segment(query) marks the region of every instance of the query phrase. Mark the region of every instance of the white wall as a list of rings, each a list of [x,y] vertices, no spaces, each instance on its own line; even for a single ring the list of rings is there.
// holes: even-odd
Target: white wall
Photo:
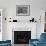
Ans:
[[[31,4],[31,8],[39,8],[46,11],[46,7],[45,3],[46,5],[46,0],[0,0],[0,8],[15,8],[15,4],[21,3],[19,4],[27,4],[25,3],[30,4]],[[18,3],[17,3],[17,2],[18,2]]]
[[[39,39],[42,32],[44,32],[44,24],[43,23],[40,23],[39,18],[40,17],[40,14],[42,16],[41,22],[43,22],[44,19],[44,14],[45,14],[44,11],[42,11],[40,9],[35,9],[34,7],[33,9],[32,8],[30,13],[31,13],[30,16],[16,16],[16,9],[15,8],[8,8],[4,10],[4,12],[3,12],[4,14],[3,15],[6,15],[3,17],[3,30],[4,32],[3,33],[4,35],[3,35],[3,40],[8,40],[9,39],[9,40],[12,40],[12,30],[14,26],[17,27],[17,26],[16,26],[15,25],[13,26],[13,22],[9,22],[9,19],[11,17],[12,19],[10,20],[17,19],[17,20],[25,20],[25,21],[27,20],[28,21],[33,17],[35,18],[35,20],[37,20],[37,23],[36,23],[37,25],[36,25],[36,30],[35,29],[33,33],[36,33],[35,31],[37,31],[37,39]],[[23,28],[26,27],[24,26],[26,23],[28,23],[27,25],[28,25],[28,29],[29,27],[31,28],[30,26],[34,24],[30,24],[30,25],[28,25],[29,23],[28,22],[23,22],[23,24],[22,24],[23,26],[21,26],[21,24],[20,24],[21,27],[23,27]],[[35,36],[33,36],[34,34],[32,34],[33,37],[32,37],[32,39],[36,37],[36,35]],[[5,19],[5,17],[8,19],[5,21],[4,19]],[[20,23],[18,22],[17,25]],[[14,24],[16,24],[15,22]],[[19,26],[18,26],[19,27]],[[34,29],[34,28],[33,28]]]
[[[2,9],[0,9],[0,16],[1,14],[0,19],[0,41],[2,41],[2,31],[3,33],[2,28]]]
[[[7,39],[7,24],[5,20],[5,17],[7,17],[6,14],[7,13],[6,9],[7,8],[3,9],[2,14],[2,31],[3,29],[2,35],[3,39],[2,37],[3,40]]]
[[[37,8],[33,5],[35,3],[33,2],[35,0],[31,1],[31,0],[17,0],[15,1],[15,0],[13,0],[14,3],[12,3],[12,1],[11,2],[9,1],[9,3],[10,5],[8,7],[5,7],[6,9],[4,9],[4,11],[3,11],[3,30],[4,32],[3,33],[4,35],[3,35],[3,40],[11,39],[12,40],[12,27],[13,25],[12,25],[12,22],[10,24],[9,19],[11,17],[13,21],[13,19],[17,19],[17,20],[29,20],[32,19],[34,17],[37,22],[37,27],[36,29],[38,34],[37,34],[37,38],[39,38],[40,35],[39,34],[41,34],[41,32],[44,32],[42,30],[45,30],[43,29],[44,28],[44,24],[40,24],[40,20],[39,19],[40,19],[40,16],[42,16],[42,21],[44,20],[44,11],[41,11],[41,9],[40,8]],[[30,16],[16,16],[16,5],[30,5]],[[6,21],[4,20],[5,19],[5,17],[8,19]],[[39,33],[40,30],[40,33]],[[9,27],[11,27],[9,28]],[[8,3],[7,3],[8,4]],[[32,4],[33,3],[33,4]],[[19,23],[18,23],[19,24]],[[43,26],[42,25],[43,25]],[[41,26],[42,26],[42,27]],[[35,37],[35,36],[34,36]]]
[[[37,23],[37,37],[39,40],[41,33],[44,33],[44,28],[45,16],[45,11],[41,10],[41,23]]]

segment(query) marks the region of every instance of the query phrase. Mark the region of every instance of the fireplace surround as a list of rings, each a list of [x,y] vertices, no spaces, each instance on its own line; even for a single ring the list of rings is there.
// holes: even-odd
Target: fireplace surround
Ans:
[[[12,31],[12,43],[15,44],[28,44],[29,43],[29,39],[31,39],[31,28],[13,28]]]

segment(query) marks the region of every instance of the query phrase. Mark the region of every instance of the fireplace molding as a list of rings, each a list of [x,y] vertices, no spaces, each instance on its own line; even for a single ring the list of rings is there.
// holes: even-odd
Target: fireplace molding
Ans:
[[[13,23],[13,25],[11,29],[12,30],[12,34],[11,33],[12,39],[11,38],[13,44],[14,42],[13,34],[15,34],[13,32],[16,31],[31,31],[31,39],[36,39],[37,38],[36,35],[36,30],[37,30],[36,28],[37,24],[35,23],[28,23],[24,25],[25,24],[17,23]],[[20,30],[20,29],[21,29],[22,30]],[[34,33],[34,31],[35,31],[35,32]]]
[[[31,31],[31,28],[13,28],[12,31],[12,44],[14,44],[14,31]]]
[[[13,28],[12,31],[31,31],[31,28]]]

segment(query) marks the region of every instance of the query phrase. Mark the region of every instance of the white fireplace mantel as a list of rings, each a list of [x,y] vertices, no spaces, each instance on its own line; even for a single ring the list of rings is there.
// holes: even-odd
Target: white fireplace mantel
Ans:
[[[9,40],[13,41],[11,40],[13,40],[12,37],[13,37],[12,34],[13,31],[18,31],[18,28],[25,31],[25,30],[28,31],[30,30],[31,32],[31,37],[32,39],[36,39],[36,31],[37,27],[36,29],[37,23],[33,22],[21,23],[23,22],[11,22],[6,25],[8,25],[7,28],[7,39],[9,36]],[[10,26],[9,27],[9,25],[10,25]]]
[[[31,31],[31,28],[13,28],[12,32],[13,31]]]
[[[36,39],[36,33],[37,35],[36,31],[37,33],[36,28],[37,23],[32,22],[30,23],[31,22],[26,23],[22,23],[18,22],[20,23],[13,23],[13,24],[12,28],[13,26],[12,31],[31,31],[31,37],[32,39]]]

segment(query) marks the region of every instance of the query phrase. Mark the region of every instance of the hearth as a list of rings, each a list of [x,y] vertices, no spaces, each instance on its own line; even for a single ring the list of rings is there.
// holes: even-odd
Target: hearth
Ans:
[[[31,39],[31,31],[14,31],[14,44],[28,44],[29,43],[29,39]]]

